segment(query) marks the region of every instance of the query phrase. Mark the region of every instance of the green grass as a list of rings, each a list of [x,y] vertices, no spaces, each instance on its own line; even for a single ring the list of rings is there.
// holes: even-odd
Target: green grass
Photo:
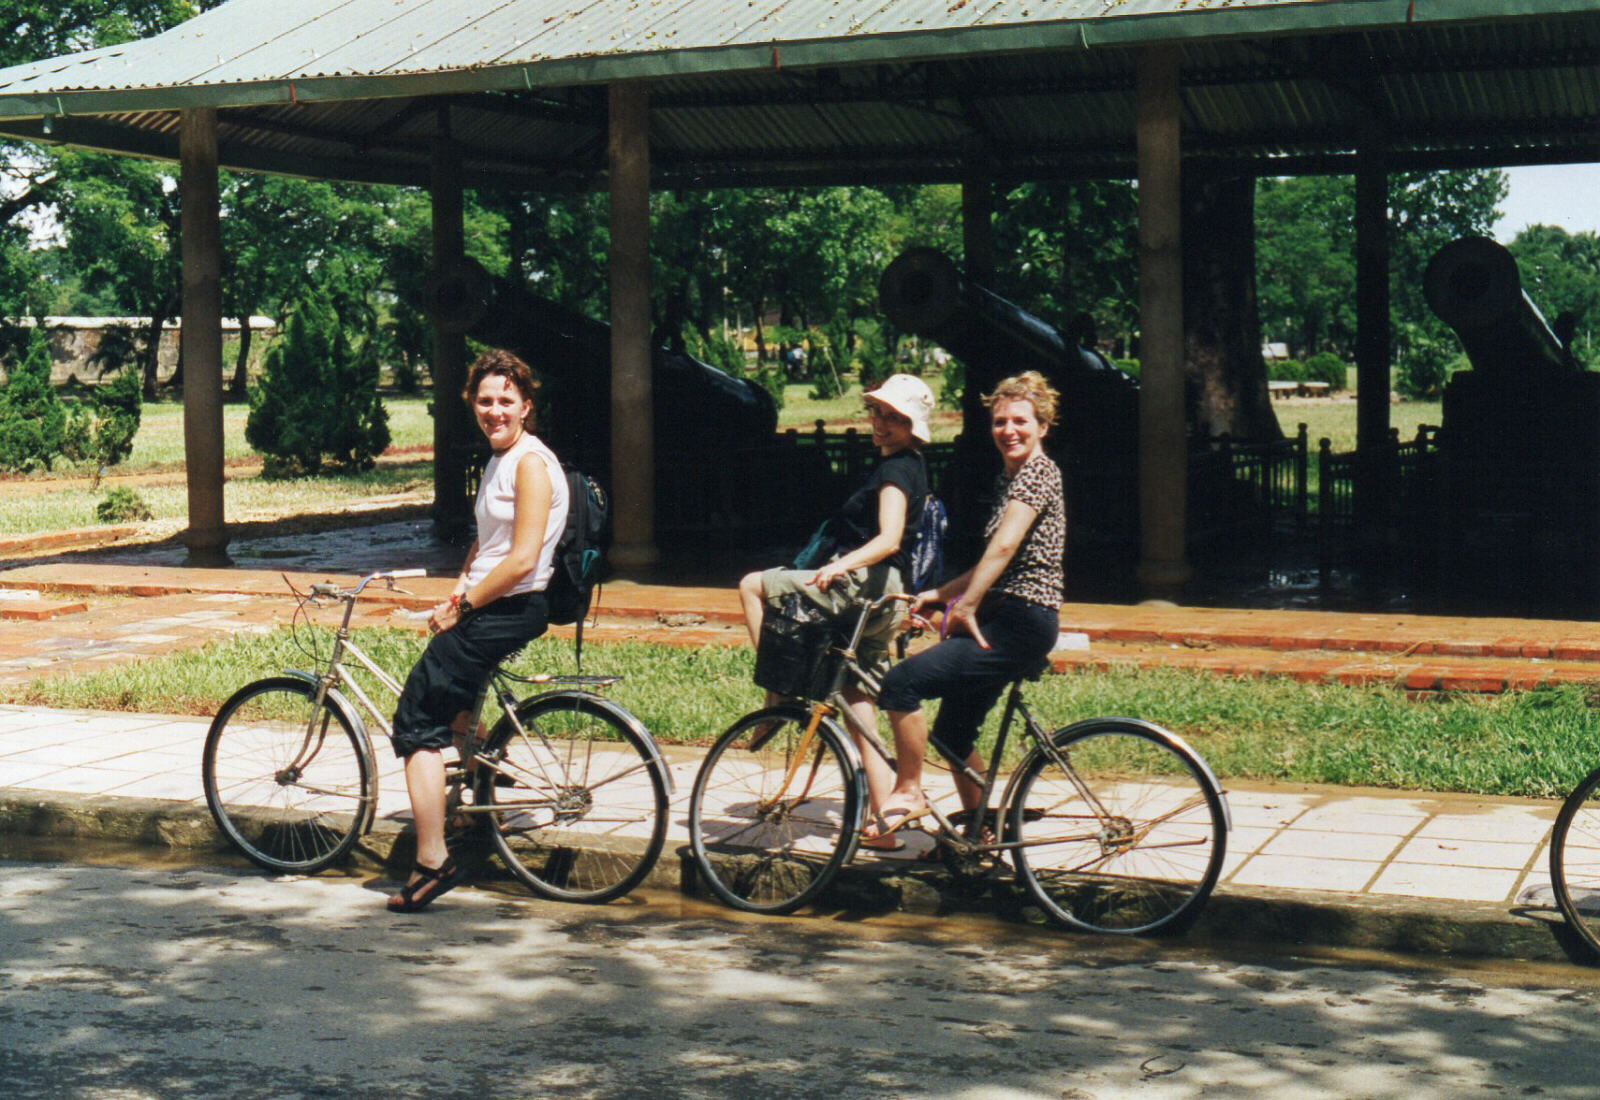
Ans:
[[[1281,404],[1274,407],[1285,435],[1294,436],[1299,423],[1306,423],[1308,430],[1310,454],[1314,457],[1321,438],[1329,438],[1336,453],[1354,451],[1356,444],[1356,407],[1354,401],[1338,400],[1319,400],[1292,405]],[[1441,403],[1437,401],[1408,401],[1390,405],[1390,425],[1398,430],[1402,442],[1414,439],[1419,424],[1438,426],[1441,421]]]
[[[181,469],[185,460],[182,404],[178,402],[146,402],[142,408],[140,426],[130,458],[113,469],[118,473],[135,473],[157,469]],[[386,395],[383,402],[388,413],[392,448],[402,449],[432,445],[432,418],[428,411],[429,397],[421,395],[409,396]],[[224,460],[250,457],[255,454],[243,437],[249,408],[241,402],[223,405]],[[54,476],[82,476],[87,468],[69,463],[57,463]],[[48,480],[52,474],[36,474],[37,479]]]
[[[224,510],[232,523],[251,519],[254,514],[316,514],[337,511],[342,504],[420,489],[432,492],[432,468],[429,462],[381,466],[364,473],[331,475],[297,480],[227,479],[224,488]],[[41,482],[39,493],[9,491],[0,512],[0,536],[93,527],[103,524],[94,511],[107,492],[73,487],[46,488],[49,483]],[[187,521],[187,485],[179,481],[168,484],[132,486],[157,521]]]
[[[1600,759],[1600,714],[1582,689],[1572,688],[1416,703],[1396,689],[1307,684],[1285,679],[1226,679],[1185,671],[1160,669],[1077,673],[1047,677],[1027,690],[1030,704],[1052,727],[1103,714],[1136,715],[1169,727],[1190,741],[1225,783],[1264,780],[1540,797],[1562,795]],[[312,667],[282,632],[242,637],[89,675],[34,681],[7,701],[52,706],[210,715],[238,686],[284,667]],[[663,743],[704,744],[760,699],[750,680],[752,657],[747,648],[679,648],[638,643],[588,644],[585,670],[627,676],[607,694],[637,714]],[[403,677],[423,644],[419,634],[393,629],[357,631],[357,640],[395,674]],[[572,653],[567,641],[543,639],[530,646],[519,667],[529,671],[571,671]]]

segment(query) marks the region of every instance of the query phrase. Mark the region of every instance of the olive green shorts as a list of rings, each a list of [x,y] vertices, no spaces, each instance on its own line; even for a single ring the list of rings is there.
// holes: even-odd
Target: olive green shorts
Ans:
[[[898,569],[885,562],[851,571],[824,591],[806,583],[816,572],[812,569],[803,570],[776,568],[767,570],[761,574],[763,598],[770,606],[777,607],[787,595],[796,594],[822,610],[847,630],[854,626],[852,603],[864,592],[883,594],[903,592],[904,586]],[[879,609],[868,623],[857,650],[857,662],[880,680],[889,667],[888,646],[897,633],[905,612],[905,605],[898,601],[885,608]]]

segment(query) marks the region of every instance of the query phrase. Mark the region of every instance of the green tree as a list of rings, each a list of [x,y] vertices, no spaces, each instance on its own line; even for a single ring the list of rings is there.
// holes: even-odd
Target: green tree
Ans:
[[[1546,317],[1553,322],[1563,315],[1571,320],[1571,349],[1579,361],[1592,366],[1600,362],[1600,288],[1600,240],[1592,230],[1569,233],[1560,227],[1536,225],[1523,229],[1507,247],[1516,259],[1525,292]]]
[[[0,68],[87,48],[131,40],[175,26],[212,4],[169,0],[0,0]],[[41,314],[54,308],[49,268],[42,251],[31,247],[24,215],[56,203],[63,209],[71,200],[64,192],[54,156],[44,145],[0,141],[0,193],[7,197],[0,205],[0,317],[11,318]],[[28,336],[13,326],[4,344],[14,354],[20,354]]]
[[[52,356],[48,332],[42,326],[33,328],[25,353],[8,372],[4,385],[0,387],[0,468],[24,473],[40,467],[49,469],[62,452],[66,413],[51,384]]]
[[[222,294],[224,311],[243,321],[255,314],[278,312],[288,288],[297,287],[314,267],[336,258],[346,269],[366,272],[373,282],[382,263],[377,232],[379,213],[366,187],[254,174],[225,173],[221,178]],[[242,326],[229,391],[236,399],[245,397],[253,334]]]
[[[1270,338],[1287,340],[1296,356],[1329,350],[1346,358],[1353,357],[1355,329],[1354,180],[1350,176],[1266,180],[1259,184],[1256,223],[1258,256],[1257,281],[1264,331]],[[1506,176],[1501,170],[1487,169],[1394,173],[1388,182],[1391,311],[1394,319],[1394,358],[1402,385],[1420,387],[1419,393],[1436,391],[1458,345],[1452,333],[1432,313],[1421,294],[1422,274],[1437,249],[1460,236],[1488,234],[1498,216],[1497,206],[1506,194]]]
[[[104,469],[122,462],[131,452],[142,414],[142,383],[137,371],[124,370],[107,382],[91,388],[81,401],[69,411],[64,433],[63,454],[71,460],[92,462],[94,467],[93,482],[97,486]]]
[[[61,216],[69,261],[82,279],[84,289],[112,297],[126,313],[144,317],[140,360],[146,398],[156,397],[159,339],[164,323],[178,314],[181,294],[178,240],[180,209],[176,182],[165,166],[124,158],[73,152],[59,157],[64,197]]]
[[[998,265],[994,290],[1057,328],[1067,328],[1081,313],[1090,315],[1098,332],[1111,336],[1125,349],[1138,325],[1137,196],[1132,186],[1124,181],[1052,181],[1023,184],[1012,190],[998,206],[995,228],[996,253],[1004,259]]]
[[[1351,358],[1355,346],[1353,188],[1349,177],[1301,177],[1288,179],[1266,179],[1259,181],[1256,199],[1257,274],[1258,305],[1263,331],[1268,338],[1287,342],[1292,357],[1304,357],[1323,350]]]
[[[259,385],[249,392],[251,407],[246,426],[246,441],[265,457],[265,473],[277,477],[317,474],[325,463],[342,470],[366,470],[390,442],[385,412],[377,392],[379,371],[371,337],[374,320],[365,287],[334,264],[315,273],[287,305],[282,338],[267,352],[265,371]]]

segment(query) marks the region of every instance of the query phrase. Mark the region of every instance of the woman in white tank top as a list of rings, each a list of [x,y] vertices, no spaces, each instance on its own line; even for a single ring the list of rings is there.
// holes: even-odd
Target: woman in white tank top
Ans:
[[[405,886],[387,901],[391,912],[416,912],[459,883],[464,875],[445,845],[446,788],[442,751],[462,733],[481,685],[502,659],[545,631],[548,618],[543,592],[552,574],[555,546],[565,526],[568,505],[566,481],[555,455],[532,432],[534,382],[528,367],[508,351],[490,351],[473,363],[464,396],[494,453],[484,468],[475,509],[477,534],[451,598],[432,609],[429,622],[434,636],[410,674],[395,713],[393,745],[403,760],[417,837],[416,865]]]

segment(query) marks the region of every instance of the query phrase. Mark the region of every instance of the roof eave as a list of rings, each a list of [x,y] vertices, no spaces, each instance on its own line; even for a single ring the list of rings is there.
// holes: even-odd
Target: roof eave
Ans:
[[[920,62],[948,58],[1068,49],[1121,48],[1196,40],[1377,29],[1593,11],[1593,0],[1343,0],[1332,2],[1198,10],[999,26],[984,26],[657,51],[525,60],[471,69],[273,79],[238,83],[72,91],[50,89],[0,96],[0,121],[67,115],[91,115],[515,90],[785,68]]]

